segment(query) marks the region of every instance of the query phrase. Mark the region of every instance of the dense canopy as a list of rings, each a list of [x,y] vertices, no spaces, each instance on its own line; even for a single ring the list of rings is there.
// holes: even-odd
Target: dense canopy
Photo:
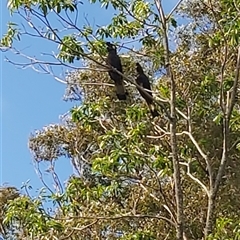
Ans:
[[[114,0],[93,0],[84,2],[67,0],[8,0],[9,11],[22,17],[22,23],[9,23],[7,32],[2,38],[0,48],[17,53],[31,62],[21,64],[31,66],[35,69],[40,68],[58,80],[66,83],[65,100],[75,101],[76,107],[72,108],[61,123],[47,126],[33,133],[29,140],[29,148],[37,164],[48,162],[53,173],[54,186],[46,186],[35,198],[29,197],[28,192],[21,194],[14,188],[0,188],[0,203],[1,207],[0,232],[5,239],[123,239],[127,240],[134,239],[236,239],[240,237],[239,181],[240,127],[239,76],[240,65],[239,28],[240,1],[210,0],[179,1],[170,11],[165,10],[170,1]],[[15,47],[15,41],[22,41],[22,36],[31,38],[36,36],[50,42],[55,43],[58,48],[58,54],[52,54],[54,62],[40,60],[36,57],[30,58]],[[79,14],[89,4],[99,6],[99,14],[113,13],[112,17],[107,25],[91,24]],[[61,161],[63,155],[74,167],[77,173],[72,175],[64,186],[53,166],[56,161]],[[117,66],[109,60],[106,42],[110,42],[119,57]],[[146,87],[137,80],[139,73],[136,69],[136,62],[141,65],[148,82]],[[66,68],[66,77],[62,80],[52,72],[52,68],[57,66]],[[152,117],[153,110],[150,105],[153,105],[159,116]],[[44,206],[49,202],[53,205],[50,209]],[[119,94],[123,89],[124,98],[119,98]]]

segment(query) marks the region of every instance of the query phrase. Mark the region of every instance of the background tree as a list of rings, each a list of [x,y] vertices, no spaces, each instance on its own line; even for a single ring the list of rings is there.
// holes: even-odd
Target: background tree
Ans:
[[[110,9],[116,12],[108,26],[90,26],[89,23],[79,26],[78,13],[86,4],[78,1],[9,1],[9,9],[23,18],[25,24],[22,29],[10,23],[8,31],[1,41],[2,47],[7,47],[21,56],[25,56],[31,62],[21,64],[40,68],[60,80],[50,69],[51,64],[75,69],[66,76],[66,99],[80,101],[79,105],[72,109],[62,124],[49,126],[34,133],[29,140],[29,147],[38,165],[43,161],[48,161],[55,184],[55,191],[47,186],[47,190],[34,199],[30,196],[23,195],[9,202],[3,223],[11,226],[17,239],[128,239],[239,239],[239,206],[238,202],[239,186],[238,168],[239,162],[239,131],[240,121],[238,93],[239,85],[240,52],[238,39],[239,31],[238,15],[240,5],[235,1],[179,1],[167,15],[164,11],[161,1],[143,1],[101,0],[101,12]],[[22,34],[32,37],[39,37],[58,44],[59,52],[57,56],[52,55],[56,62],[43,61],[27,56],[13,47],[14,38],[21,39]],[[129,98],[125,101],[118,101],[115,95],[114,86],[107,73],[109,69],[116,71],[106,64],[105,58],[107,54],[105,40],[113,40],[121,51],[123,73]],[[154,82],[153,90],[154,101],[162,115],[152,121],[148,110],[136,87],[136,61],[144,67],[144,71]],[[67,156],[79,174],[70,177],[66,186],[63,187],[54,170],[54,163],[60,156]],[[44,208],[44,203],[50,200],[54,205],[50,212]],[[53,18],[60,20],[63,29],[54,26]],[[74,63],[79,60],[83,61],[80,67]],[[90,3],[98,4],[97,0]]]

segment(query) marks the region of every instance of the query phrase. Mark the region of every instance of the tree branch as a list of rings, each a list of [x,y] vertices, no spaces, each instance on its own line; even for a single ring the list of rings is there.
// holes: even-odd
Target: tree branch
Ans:
[[[240,45],[238,48],[237,62],[235,76],[234,83],[232,89],[230,90],[231,94],[230,101],[229,100],[229,105],[227,107],[227,118],[230,119],[236,100],[237,90],[239,80],[240,70]]]
[[[196,182],[201,186],[208,196],[209,196],[209,192],[206,186],[197,178],[192,175],[190,169],[190,164],[185,162],[180,162],[181,165],[185,165],[187,168],[187,174],[190,178]]]
[[[170,109],[170,136],[172,155],[172,160],[174,172],[173,175],[174,179],[175,191],[175,195],[177,211],[177,217],[176,240],[182,240],[184,235],[184,222],[183,199],[183,195],[181,183],[180,167],[179,165],[178,152],[176,132],[176,124],[177,126],[176,119],[176,85],[175,81],[171,67],[170,61],[170,57],[169,53],[170,53],[168,36],[167,27],[167,23],[166,19],[161,2],[161,0],[155,0],[155,4],[159,14],[160,21],[162,25],[163,39],[163,44],[165,52],[165,63],[167,74],[167,76],[170,80],[171,86]]]
[[[183,1],[184,0],[179,0],[178,2],[172,9],[168,15],[166,19],[168,21],[174,12],[175,11],[176,11],[179,6]]]

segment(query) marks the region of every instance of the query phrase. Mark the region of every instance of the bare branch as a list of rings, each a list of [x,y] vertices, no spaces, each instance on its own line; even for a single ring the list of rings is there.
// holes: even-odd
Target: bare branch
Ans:
[[[184,0],[179,0],[177,3],[170,12],[167,17],[166,20],[169,20],[172,15],[177,9],[179,6],[183,1]]]
[[[235,77],[234,83],[232,89],[230,90],[231,92],[231,96],[229,104],[227,107],[227,117],[229,120],[232,113],[236,100],[237,91],[238,81],[239,83],[240,67],[240,47],[239,45],[238,50],[237,61]]]
[[[180,114],[178,115],[180,115],[186,120],[188,120],[188,117],[181,111],[176,107],[176,112]]]
[[[47,216],[49,217],[56,220],[63,220],[80,219],[84,219],[107,220],[114,220],[132,218],[147,218],[154,219],[163,220],[167,222],[175,227],[176,227],[176,224],[174,222],[167,218],[162,216],[156,215],[138,215],[125,214],[127,215],[112,216],[114,217],[104,216],[71,216],[64,218],[60,218],[56,217],[56,218],[49,215]]]
[[[190,163],[182,162],[180,162],[180,164],[186,166],[187,168],[187,174],[190,178],[196,182],[201,186],[208,196],[210,195],[210,194],[206,186],[197,178],[192,175],[190,169]]]
[[[50,188],[44,180],[42,173],[40,169],[39,162],[33,161],[35,167],[35,171],[41,181],[48,191],[52,194],[54,194],[53,190]],[[60,208],[61,210],[62,208],[62,206],[60,201],[58,200],[56,200],[57,203]]]
[[[158,173],[150,166],[147,164],[146,164],[149,169],[153,172],[158,183],[159,189],[160,192],[164,200],[165,204],[163,205],[164,207],[169,213],[174,220],[175,224],[176,222],[176,213],[173,208],[174,206],[174,205],[170,198],[164,194],[164,192],[162,188],[162,184],[160,179],[159,178],[159,177],[161,173],[161,171]],[[173,212],[171,211],[174,211],[174,215]],[[172,207],[172,210],[171,209]]]
[[[176,129],[177,124],[176,115],[176,85],[172,70],[171,68],[169,51],[170,53],[167,28],[167,24],[165,15],[163,9],[161,0],[155,0],[155,4],[159,14],[160,21],[162,25],[163,40],[163,44],[165,53],[165,64],[166,68],[167,76],[170,80],[171,85],[170,108],[170,138],[172,154],[172,160],[174,172],[173,175],[174,178],[175,194],[177,213],[177,217],[176,238],[178,240],[182,240],[184,235],[184,222],[183,199],[183,195],[181,181],[180,167],[179,164],[178,151]]]
[[[59,239],[62,240],[68,239],[72,236],[75,231],[82,231],[90,227],[98,222],[100,220],[96,220],[91,223],[87,225],[80,228],[76,227],[71,227],[71,229],[73,229],[70,233],[70,234],[66,235],[68,236],[62,237]]]
[[[186,131],[183,131],[182,134],[184,134],[188,135],[191,140],[197,149],[198,151],[205,161],[207,161],[208,157],[207,159],[207,156],[200,147],[196,140],[195,139],[192,134]]]

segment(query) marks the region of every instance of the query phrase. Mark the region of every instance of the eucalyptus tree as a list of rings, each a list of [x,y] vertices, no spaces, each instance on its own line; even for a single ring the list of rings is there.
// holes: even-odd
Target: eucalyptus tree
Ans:
[[[51,125],[33,133],[29,140],[29,147],[37,164],[46,161],[51,165],[56,188],[55,192],[47,185],[48,194],[42,193],[35,199],[24,195],[6,203],[8,207],[5,214],[4,224],[14,223],[13,228],[17,239],[123,239],[237,239],[239,235],[239,210],[237,198],[239,191],[239,182],[238,171],[240,146],[239,141],[240,118],[238,97],[239,83],[240,54],[238,38],[239,32],[238,18],[240,6],[237,1],[210,0],[180,1],[167,13],[162,4],[170,2],[157,0],[153,1],[95,0],[87,2],[63,0],[8,0],[8,6],[10,13],[19,15],[23,20],[23,24],[9,23],[7,32],[1,40],[1,48],[11,50],[29,61],[17,65],[22,67],[31,66],[35,70],[50,74],[57,80],[66,84],[65,100],[74,100],[78,106],[72,108],[61,124]],[[29,56],[15,48],[14,42],[26,37],[36,37],[56,44],[59,52],[45,54],[46,59]],[[63,156],[67,157],[78,173],[70,177],[64,189],[54,170],[54,162]],[[91,25],[88,19],[80,16],[85,6],[98,6],[101,14],[113,13],[107,25]],[[107,71],[114,71],[124,79],[128,95],[126,101],[117,101],[114,90],[114,83],[108,76]],[[106,61],[108,41],[112,41],[118,48],[123,67],[122,73],[108,65]],[[143,89],[136,82],[137,73],[135,67],[137,62],[144,66],[144,71],[153,83],[152,92]],[[161,115],[152,119],[147,107],[139,94],[138,89],[151,99]],[[67,70],[64,78],[60,79],[52,70],[56,66],[63,67]],[[57,204],[52,212],[48,212],[42,205],[49,200]],[[9,58],[10,63],[17,64]]]

